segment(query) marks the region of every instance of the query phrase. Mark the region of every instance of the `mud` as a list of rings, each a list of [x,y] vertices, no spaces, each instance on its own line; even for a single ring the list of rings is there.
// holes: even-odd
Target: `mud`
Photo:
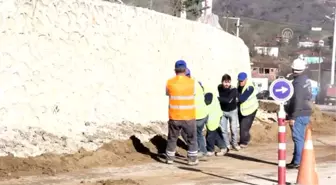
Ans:
[[[11,155],[4,157],[0,157],[0,179],[4,180],[10,178],[20,178],[20,176],[35,175],[50,175],[52,176],[58,173],[63,173],[73,171],[97,167],[112,166],[124,166],[157,161],[162,161],[162,155],[158,155],[165,152],[166,144],[166,137],[161,135],[156,135],[155,137],[151,138],[149,142],[143,143],[136,136],[131,136],[128,140],[122,141],[113,141],[104,145],[95,151],[87,151],[82,149],[73,154],[62,155],[50,154],[44,154],[36,157],[22,158],[18,158]],[[252,138],[250,145],[277,142],[278,127],[276,123],[260,122],[258,124],[254,124],[251,130]],[[314,136],[325,135],[335,135],[335,131],[334,127],[336,123],[336,116],[325,114],[315,108],[312,117],[313,132]],[[108,181],[94,182],[94,185],[103,185],[122,184],[120,185],[136,183],[126,179],[117,183],[113,181]],[[185,156],[186,154],[186,144],[181,140],[179,140],[177,154]],[[287,132],[288,140],[290,140],[291,135],[289,127]]]

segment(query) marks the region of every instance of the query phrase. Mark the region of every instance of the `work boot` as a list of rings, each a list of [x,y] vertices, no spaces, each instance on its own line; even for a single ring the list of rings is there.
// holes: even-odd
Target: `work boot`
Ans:
[[[188,165],[193,166],[197,165],[199,163],[199,159],[198,161],[197,157],[189,157],[188,160]]]
[[[207,157],[210,157],[215,155],[215,152],[209,152],[209,150],[206,154]]]
[[[216,154],[216,156],[223,156],[228,153],[229,150],[226,148],[225,149],[221,149],[219,153],[218,151]]]
[[[248,147],[248,145],[246,144],[241,144],[239,145],[241,149],[242,148],[243,149]]]
[[[201,161],[206,161],[207,159],[207,157],[206,153],[200,152],[198,152],[198,159]]]
[[[174,163],[174,159],[175,157],[170,156],[166,155],[166,163],[169,164],[173,164]]]
[[[286,165],[286,168],[289,169],[297,169],[301,166],[300,165],[292,163],[290,163]]]
[[[239,151],[241,148],[237,143],[235,146],[234,144],[232,148],[236,151]]]

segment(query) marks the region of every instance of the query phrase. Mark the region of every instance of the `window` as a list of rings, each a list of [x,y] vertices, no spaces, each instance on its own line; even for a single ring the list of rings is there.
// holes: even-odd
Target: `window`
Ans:
[[[266,68],[268,69],[265,69],[265,74],[269,74],[270,73],[270,69]]]
[[[257,71],[259,69],[257,68],[253,68],[253,71]]]
[[[274,72],[274,69],[272,68],[269,70],[272,72]]]
[[[262,74],[264,73],[264,68],[259,68],[259,73]]]

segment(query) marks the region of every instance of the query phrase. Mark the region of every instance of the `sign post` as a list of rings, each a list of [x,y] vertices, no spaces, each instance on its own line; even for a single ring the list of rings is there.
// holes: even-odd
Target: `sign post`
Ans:
[[[280,78],[274,81],[273,81],[269,88],[271,97],[280,104],[280,109],[278,115],[278,185],[286,185],[286,123],[285,125],[286,113],[284,107],[285,102],[289,100],[293,95],[294,94],[294,90],[293,86],[291,82],[283,78]]]

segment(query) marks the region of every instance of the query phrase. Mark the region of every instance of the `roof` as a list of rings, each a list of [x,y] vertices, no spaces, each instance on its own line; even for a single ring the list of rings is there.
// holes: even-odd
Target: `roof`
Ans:
[[[264,43],[260,44],[254,46],[256,47],[280,47],[278,45],[273,43],[274,44],[270,43]]]
[[[292,53],[288,55],[290,56],[294,56],[302,54],[308,56],[318,56],[318,52],[314,51],[312,50],[314,49],[300,49],[295,51]]]
[[[267,68],[277,68],[280,66],[278,64],[270,63],[264,63],[254,62],[253,65],[250,66],[254,67]]]

